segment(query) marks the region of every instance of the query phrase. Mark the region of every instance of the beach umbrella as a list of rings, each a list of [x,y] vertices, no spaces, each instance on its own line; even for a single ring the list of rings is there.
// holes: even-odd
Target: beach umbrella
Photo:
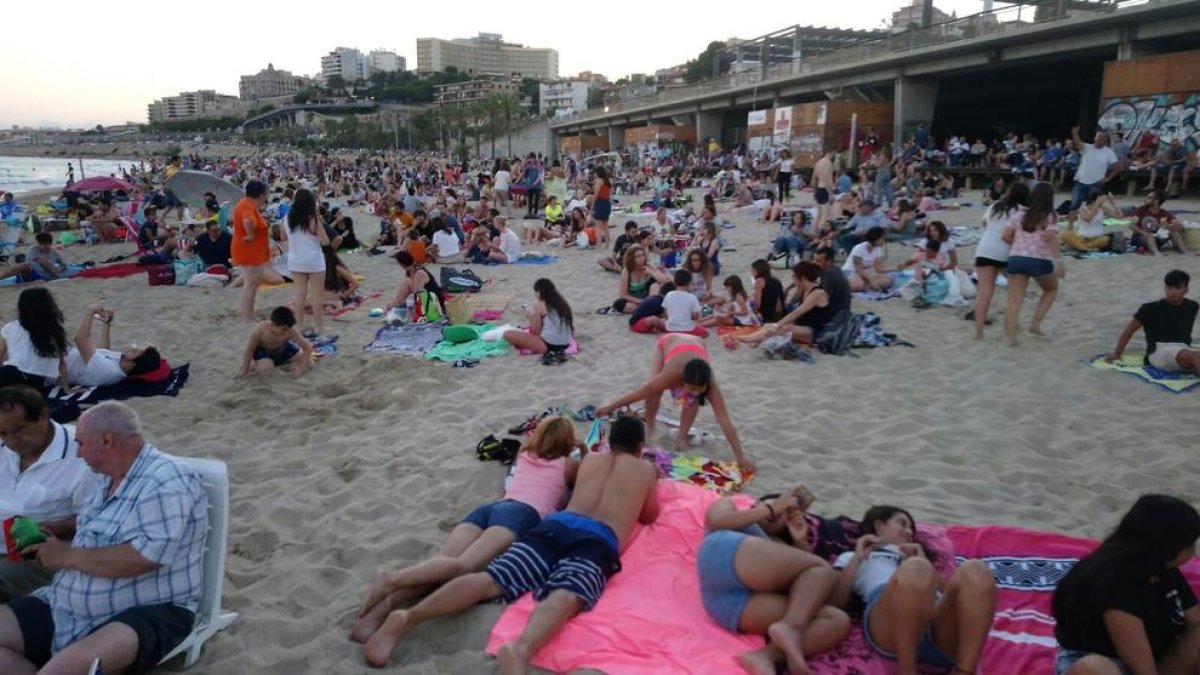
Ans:
[[[73,191],[80,192],[121,191],[129,192],[133,192],[133,186],[126,182],[107,176],[97,176],[74,182],[68,189]]]
[[[218,203],[231,202],[237,202],[243,195],[243,190],[237,186],[206,172],[187,170],[179,170],[165,184],[165,188],[170,190],[180,201],[189,206],[200,207],[204,205],[204,193],[211,192],[216,196]]]

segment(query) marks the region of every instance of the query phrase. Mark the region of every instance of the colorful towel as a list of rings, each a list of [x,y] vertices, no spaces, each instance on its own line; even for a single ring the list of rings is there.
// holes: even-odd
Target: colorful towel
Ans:
[[[145,272],[146,268],[136,263],[116,263],[114,264],[99,266],[80,271],[76,276],[78,278],[116,278],[132,276]]]
[[[170,375],[164,381],[153,383],[128,378],[116,384],[98,387],[75,387],[68,391],[64,391],[57,386],[51,390],[47,398],[52,401],[86,404],[97,403],[108,400],[123,400],[136,397],[169,396],[176,397],[189,378],[190,363],[172,368]]]
[[[311,341],[314,348],[314,360],[325,357],[338,355],[340,352],[338,345],[339,336],[331,336],[319,337]]]
[[[1101,354],[1086,362],[1090,367],[1103,370],[1112,370],[1136,377],[1159,387],[1173,394],[1180,394],[1188,391],[1200,385],[1200,379],[1193,374],[1185,373],[1169,373],[1148,365],[1143,365],[1143,354],[1125,354],[1121,360],[1111,364],[1104,360],[1105,355]]]
[[[734,462],[712,460],[706,457],[679,454],[668,450],[658,449],[646,453],[646,457],[654,462],[659,471],[660,477],[674,480],[693,485],[722,494],[739,491],[749,479],[743,480],[739,466]]]
[[[517,260],[515,264],[530,265],[549,265],[554,263],[558,260],[557,256],[529,252],[524,254]]]
[[[405,356],[421,356],[441,342],[444,323],[433,323],[411,324],[397,326],[385,326],[379,329],[371,342],[364,346],[364,350],[372,352],[387,353]]]
[[[660,513],[655,523],[641,528],[622,557],[623,570],[611,579],[596,608],[577,617],[532,660],[536,666],[555,672],[568,672],[583,668],[598,669],[609,675],[677,673],[710,673],[714,675],[739,672],[734,657],[741,652],[762,647],[762,638],[732,634],[710,620],[701,603],[695,557],[703,536],[704,510],[718,497],[716,493],[673,481],[660,481],[657,487]],[[528,595],[506,609],[492,631],[486,650],[493,655],[501,646],[514,640],[524,627],[534,604]]]
[[[474,311],[470,318],[470,323],[481,322],[498,321],[503,317],[504,311],[496,309],[482,309]]]
[[[477,339],[468,342],[457,344],[441,341],[432,348],[425,352],[425,359],[430,360],[435,359],[447,362],[452,362],[462,360],[477,360],[492,356],[498,356],[508,352],[511,347],[506,341],[500,340],[488,342],[479,338],[482,334],[495,327],[492,323],[480,325],[467,325],[477,334]]]

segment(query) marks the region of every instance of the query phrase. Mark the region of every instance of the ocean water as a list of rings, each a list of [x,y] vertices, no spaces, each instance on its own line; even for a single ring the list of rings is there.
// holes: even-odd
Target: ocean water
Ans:
[[[75,165],[75,180],[101,175],[115,175],[119,178],[121,166],[130,167],[131,161],[121,161],[83,158],[82,174],[78,159],[62,157],[51,158],[45,157],[16,157],[0,156],[0,190],[12,192],[18,196],[29,192],[50,189],[60,189],[66,186],[69,163]]]

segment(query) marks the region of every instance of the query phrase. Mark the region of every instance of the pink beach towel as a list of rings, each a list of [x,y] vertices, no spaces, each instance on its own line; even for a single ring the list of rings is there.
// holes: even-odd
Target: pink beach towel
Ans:
[[[611,675],[646,675],[664,673],[738,673],[737,654],[763,646],[762,638],[732,634],[715,624],[702,607],[695,559],[703,534],[704,510],[719,496],[707,490],[674,481],[660,481],[658,487],[661,512],[657,522],[641,529],[622,558],[623,571],[614,576],[595,609],[577,617],[533,659],[536,666],[557,672],[593,667]],[[1048,675],[1052,673],[1056,646],[1050,606],[1054,587],[1076,561],[1096,547],[1094,540],[1006,527],[921,527],[922,538],[944,557],[939,563],[978,557],[989,565],[998,583],[996,620],[985,648],[980,670],[991,675]],[[891,675],[894,665],[871,652],[857,624],[850,637],[835,651],[809,659],[815,675]],[[486,649],[491,655],[522,632],[534,604],[528,595],[505,610],[492,632]],[[1200,587],[1200,558],[1182,568],[1193,587]],[[950,565],[937,564],[945,576]]]

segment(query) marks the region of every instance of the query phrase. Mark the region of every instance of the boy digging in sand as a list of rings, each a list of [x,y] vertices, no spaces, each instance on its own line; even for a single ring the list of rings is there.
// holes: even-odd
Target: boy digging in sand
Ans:
[[[640,458],[645,440],[645,428],[639,419],[621,418],[612,425],[610,439],[612,452],[586,455],[580,464],[572,497],[564,511],[550,515],[480,572],[456,578],[408,610],[393,611],[380,629],[368,639],[363,653],[369,666],[384,667],[400,640],[417,625],[432,618],[461,612],[479,603],[500,598],[510,602],[531,591],[538,603],[520,637],[497,652],[502,674],[525,673],[533,656],[579,612],[590,610],[602,594],[608,579],[620,569],[619,557],[631,541],[635,522],[649,524],[659,516],[656,493],[657,469]]]
[[[313,360],[314,352],[312,344],[302,336],[297,328],[295,315],[290,308],[281,306],[273,310],[268,321],[261,322],[253,329],[247,343],[240,375],[248,375],[253,371],[272,369],[290,363],[294,364],[293,375],[298,377],[307,371]]]

